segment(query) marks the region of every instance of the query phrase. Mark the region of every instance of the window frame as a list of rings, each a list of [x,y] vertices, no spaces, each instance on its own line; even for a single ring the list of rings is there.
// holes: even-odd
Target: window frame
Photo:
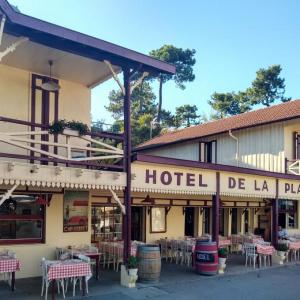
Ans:
[[[200,141],[199,144],[199,162],[211,163],[216,164],[217,162],[217,140],[213,140],[209,141]]]
[[[12,215],[6,214],[0,215],[0,221],[40,221],[42,226],[40,227],[42,228],[41,233],[41,237],[39,238],[31,238],[9,239],[1,239],[0,237],[0,246],[3,245],[9,245],[30,244],[41,244],[45,243],[45,235],[46,213],[46,209],[45,205],[40,204],[36,204],[43,208],[42,209],[42,215],[35,215],[37,214],[31,215],[24,214]]]
[[[279,199],[279,205],[278,214],[285,214],[285,229],[299,229],[298,218],[298,202],[297,200],[285,199]],[[292,201],[294,204],[294,209],[288,209],[287,206],[285,209],[281,208],[280,202],[287,202],[288,201]],[[294,227],[290,227],[289,225],[289,221],[288,219],[290,214],[294,214],[295,216],[295,225]],[[286,203],[285,204],[286,207]]]
[[[110,216],[113,216],[113,222],[112,226],[114,230],[108,233],[102,232],[104,233],[99,233],[105,238],[100,242],[105,242],[114,240],[116,233],[117,234],[121,234],[121,239],[117,239],[117,241],[119,241],[123,239],[123,227],[124,225],[123,220],[123,216],[120,210],[119,214],[118,212],[117,214],[115,210],[113,210],[113,214]],[[105,203],[107,204],[97,203],[92,203],[91,206],[91,236],[92,242],[97,242],[96,236],[100,234],[96,232],[95,224],[98,224],[94,222],[95,213],[97,208],[103,208],[104,224],[104,229],[106,226],[106,216],[109,215],[108,212],[107,208],[115,208],[120,209],[117,204],[113,204]],[[112,234],[114,237],[113,239],[106,239],[105,236],[109,234]],[[120,222],[116,222],[116,217],[117,215],[121,215],[121,217]],[[116,225],[120,225],[121,231],[115,231]]]

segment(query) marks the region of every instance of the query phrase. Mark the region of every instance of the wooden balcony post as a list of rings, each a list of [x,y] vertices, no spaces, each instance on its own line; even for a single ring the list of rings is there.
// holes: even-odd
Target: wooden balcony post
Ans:
[[[123,227],[125,232],[123,233],[124,241],[124,251],[123,255],[124,263],[126,263],[130,254],[131,248],[131,122],[130,118],[131,114],[130,93],[130,68],[123,68],[124,78],[124,87],[125,91],[124,100],[124,167],[126,174],[126,184],[124,196],[124,204],[126,209],[126,213],[124,219],[125,223]]]
[[[280,180],[276,179],[276,196],[274,200],[273,198],[272,205],[272,243],[274,247],[276,247],[278,243],[278,209],[279,211],[278,205],[278,201],[279,185],[279,181]]]
[[[216,193],[212,198],[212,240],[218,243],[219,243],[219,224],[220,204],[220,173],[218,172],[216,172]]]

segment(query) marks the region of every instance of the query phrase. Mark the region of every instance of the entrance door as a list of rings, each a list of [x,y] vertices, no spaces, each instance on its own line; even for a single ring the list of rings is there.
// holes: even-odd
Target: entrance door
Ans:
[[[202,234],[210,234],[211,232],[211,209],[209,207],[205,207],[204,209],[203,207],[203,225]]]
[[[144,239],[144,211],[143,207],[132,207],[132,214],[131,218],[132,218],[131,232],[131,236],[132,240],[143,241],[144,241],[145,237]]]
[[[226,235],[225,234],[225,210],[224,208],[220,208],[219,213],[219,234],[222,236]]]
[[[249,210],[247,209],[245,209],[244,214],[244,232],[247,233],[249,232]]]
[[[194,236],[194,232],[195,218],[195,211],[193,207],[186,207],[185,210],[185,236]]]
[[[232,208],[231,211],[231,219],[232,217],[231,224],[231,233],[233,234],[237,234],[238,232],[238,216],[237,212],[238,212],[237,208]]]

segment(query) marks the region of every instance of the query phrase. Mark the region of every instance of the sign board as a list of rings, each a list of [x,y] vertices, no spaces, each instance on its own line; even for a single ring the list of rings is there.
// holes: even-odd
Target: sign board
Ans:
[[[83,191],[66,191],[64,195],[63,208],[63,232],[84,232],[88,231],[88,210],[89,196],[89,192]]]
[[[196,252],[196,260],[197,262],[212,263],[215,261],[215,257],[214,254],[205,252],[197,251]]]
[[[134,175],[132,179],[132,187],[133,191],[142,192],[151,192],[177,194],[212,195],[216,194],[216,170],[211,170],[170,165],[157,164],[153,163],[139,163],[132,164],[132,172]],[[220,175],[220,196],[231,196],[253,198],[265,198],[274,199],[277,193],[276,188],[276,178],[269,176],[263,176],[233,172],[219,171]],[[293,199],[300,199],[300,177],[299,180],[293,180],[279,179],[278,194],[278,198]]]
[[[135,175],[132,181],[132,187],[134,191],[145,191],[162,192],[166,191],[176,193],[176,192],[184,194],[214,194],[216,189],[216,175],[215,171],[194,169],[184,167],[180,167],[163,165],[148,164],[132,164],[132,171]]]
[[[279,182],[279,189],[278,196],[279,198],[290,199],[300,199],[300,178],[299,181],[295,180],[286,180],[280,179]]]
[[[275,198],[276,194],[276,179],[271,177],[269,178],[260,176],[234,173],[224,172],[220,172],[220,184],[221,194],[253,197],[268,198]]]

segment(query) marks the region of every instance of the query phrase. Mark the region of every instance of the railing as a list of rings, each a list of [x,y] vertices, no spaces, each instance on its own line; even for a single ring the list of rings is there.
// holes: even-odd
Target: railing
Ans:
[[[49,164],[62,166],[95,169],[103,169],[124,171],[123,160],[123,145],[124,139],[123,135],[109,132],[97,132],[93,131],[84,136],[80,136],[74,131],[65,130],[62,134],[50,134],[48,131],[49,127],[41,124],[15,119],[0,116],[0,143],[1,147],[0,158],[6,158],[22,160],[32,163]],[[3,124],[9,124],[4,131]],[[19,126],[25,126],[20,132]],[[14,127],[18,127],[18,131],[13,131]]]
[[[286,158],[285,159],[285,170],[286,174],[300,175],[300,159],[294,159],[290,160]]]

